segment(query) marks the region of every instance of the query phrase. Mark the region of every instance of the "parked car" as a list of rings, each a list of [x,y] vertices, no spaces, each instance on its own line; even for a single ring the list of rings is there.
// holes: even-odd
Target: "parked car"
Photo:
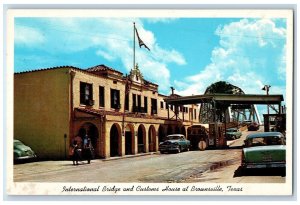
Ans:
[[[247,126],[249,132],[250,131],[255,131],[259,130],[259,124],[255,122],[253,122]]]
[[[176,152],[178,153],[185,150],[185,151],[189,151],[190,147],[190,141],[186,139],[185,139],[184,135],[180,134],[174,134],[172,135],[168,135],[166,140],[163,142],[159,144],[159,150],[161,153],[170,152]]]
[[[248,135],[245,140],[245,146],[242,151],[242,162],[241,166],[243,170],[254,168],[286,168],[286,148],[285,137],[279,132],[259,132],[261,133],[256,133]]]
[[[30,147],[25,145],[24,143],[19,140],[14,140],[14,162],[18,162],[26,160],[35,159],[37,157],[35,153]]]
[[[226,133],[225,135],[227,140],[232,140],[240,138],[242,135],[242,133],[236,128],[228,128],[227,130],[226,128]]]
[[[248,125],[247,126],[251,124],[252,122],[252,120],[245,120],[241,123],[244,125]]]

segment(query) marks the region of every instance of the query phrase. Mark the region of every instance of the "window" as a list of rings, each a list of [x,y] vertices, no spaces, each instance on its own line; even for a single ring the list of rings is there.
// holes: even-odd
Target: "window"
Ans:
[[[138,110],[140,113],[141,109],[141,95],[137,95],[138,106]]]
[[[111,108],[118,109],[120,109],[121,105],[120,107],[120,92],[119,90],[111,89]]]
[[[125,96],[125,110],[127,110],[128,112],[129,108],[129,96],[127,93]]]
[[[136,99],[136,94],[132,94],[132,106],[133,106],[132,110],[133,112],[137,112],[137,108]]]
[[[162,100],[160,103],[161,109],[165,108],[164,107],[164,102]]]
[[[93,99],[93,91],[92,87],[93,88],[92,84],[81,82],[80,83],[80,104],[88,105],[92,105],[94,104]]]
[[[103,86],[99,86],[99,106],[101,107],[105,107],[105,98],[104,87]]]
[[[188,113],[188,107],[185,107],[185,112]]]
[[[157,114],[157,99],[155,99],[151,98],[151,112],[152,116],[153,114]]]
[[[148,102],[147,97],[144,96],[144,112],[147,113],[148,111]]]

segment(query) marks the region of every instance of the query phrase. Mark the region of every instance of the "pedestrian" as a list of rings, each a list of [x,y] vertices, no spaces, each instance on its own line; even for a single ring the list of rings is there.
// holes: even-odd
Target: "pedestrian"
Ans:
[[[69,155],[70,155],[73,162],[73,166],[74,165],[78,165],[78,161],[80,156],[79,155],[79,149],[78,144],[76,140],[74,140],[70,148]],[[75,163],[76,161],[76,164]]]
[[[78,148],[81,149],[82,147],[82,138],[78,135],[73,139],[77,141]]]
[[[84,157],[87,161],[89,165],[92,158],[93,154],[93,149],[90,138],[87,138],[87,142],[84,144],[83,155],[84,153]]]

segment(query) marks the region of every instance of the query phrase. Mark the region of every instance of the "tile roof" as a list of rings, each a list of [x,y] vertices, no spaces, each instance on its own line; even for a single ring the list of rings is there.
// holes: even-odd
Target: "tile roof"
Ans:
[[[86,69],[86,71],[92,72],[105,71],[111,71],[116,72],[122,75],[123,75],[123,73],[107,66],[103,64],[99,65],[92,67]]]
[[[44,71],[58,69],[66,68],[70,68],[78,70],[83,70],[77,67],[65,65],[63,66],[58,66],[46,68],[41,68],[33,70],[23,71],[19,72],[15,72],[15,74],[27,73],[39,71]]]

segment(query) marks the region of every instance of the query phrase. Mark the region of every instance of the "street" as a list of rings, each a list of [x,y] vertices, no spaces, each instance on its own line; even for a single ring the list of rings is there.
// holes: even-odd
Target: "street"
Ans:
[[[14,165],[14,181],[17,182],[111,182],[129,183],[133,182],[144,183],[191,183],[195,182],[216,183],[285,183],[285,177],[281,176],[280,172],[269,172],[269,170],[256,170],[245,175],[240,174],[241,152],[241,148],[244,138],[249,132],[245,131],[240,139],[228,142],[230,148],[226,149],[182,152],[178,154],[166,154],[154,153],[146,155],[134,157],[105,160],[97,159],[88,164],[84,161],[77,166],[73,166],[71,161],[45,161]]]

